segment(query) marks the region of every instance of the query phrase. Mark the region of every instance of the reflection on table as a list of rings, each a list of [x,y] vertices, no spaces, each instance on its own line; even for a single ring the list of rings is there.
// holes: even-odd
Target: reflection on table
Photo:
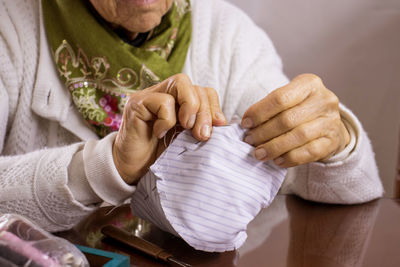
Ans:
[[[301,266],[351,267],[366,266],[399,266],[400,260],[400,254],[397,250],[400,246],[400,202],[392,199],[382,199],[359,205],[352,205],[346,206],[321,204],[305,201],[294,196],[284,196],[280,195],[274,201],[271,206],[264,210],[249,224],[247,241],[240,250],[223,253],[207,253],[195,250],[189,246],[181,239],[158,229],[145,221],[131,215],[129,205],[114,208],[102,208],[94,213],[72,230],[58,234],[75,243],[129,255],[134,266],[165,266],[164,262],[158,262],[147,256],[103,236],[100,231],[102,225],[113,224],[162,247],[179,259],[195,266],[286,266],[290,267]]]

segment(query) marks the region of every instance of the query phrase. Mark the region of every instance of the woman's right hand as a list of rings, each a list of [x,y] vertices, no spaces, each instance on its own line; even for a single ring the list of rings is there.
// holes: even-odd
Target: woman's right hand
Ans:
[[[177,119],[181,127],[187,129],[192,129],[192,135],[197,139],[201,141],[207,141],[211,134],[212,125],[226,125],[226,120],[221,110],[217,93],[214,89],[193,85],[189,77],[183,74],[177,74],[156,85],[130,95],[124,109],[122,123],[113,145],[113,157],[115,165],[119,173],[126,183],[131,184],[137,184],[140,177],[144,175],[157,158],[157,152],[159,144],[168,131],[176,125]]]

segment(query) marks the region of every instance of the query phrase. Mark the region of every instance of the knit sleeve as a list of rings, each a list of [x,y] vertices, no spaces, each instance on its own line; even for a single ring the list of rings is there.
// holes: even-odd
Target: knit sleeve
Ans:
[[[97,163],[102,165],[97,170],[103,170],[109,165],[103,164],[106,158],[109,164],[110,156],[99,155],[95,158],[92,153],[88,153],[90,160],[83,162],[79,157],[84,151],[88,152],[93,151],[93,142],[86,146],[85,142],[78,142],[76,137],[70,138],[71,134],[65,137],[58,122],[47,120],[35,114],[31,108],[32,93],[35,83],[38,60],[38,1],[0,1],[0,150],[0,213],[16,213],[28,218],[48,231],[57,231],[69,229],[95,209],[102,200],[91,190],[87,177],[80,182],[76,182],[79,177],[76,167],[84,170],[84,162],[88,165]],[[76,188],[83,190],[84,186],[87,194],[92,196],[88,201],[88,205],[79,198],[83,196],[78,194]],[[87,171],[90,178],[98,178],[98,172],[93,171],[93,167],[88,166]],[[108,147],[111,142],[96,142],[101,148],[101,143]],[[75,181],[74,187],[69,184]],[[118,199],[122,198],[120,193]]]
[[[353,140],[343,153],[323,163],[316,162],[296,167],[289,170],[286,180],[280,192],[296,194],[306,199],[321,202],[348,204],[364,202],[382,196],[383,191],[370,141],[355,115],[341,105],[341,114],[347,126],[354,130]],[[265,33],[258,27],[244,14],[233,8],[229,13],[231,18],[230,25],[236,29],[232,40],[233,46],[230,64],[230,73],[228,78],[224,102],[224,109],[228,114],[229,118],[235,115],[241,117],[248,108],[274,90],[288,83],[288,78],[283,74],[281,61],[271,41]]]
[[[1,213],[15,213],[25,216],[44,228],[49,231],[56,231],[69,229],[85,216],[89,214],[93,209],[93,207],[87,207],[76,201],[67,186],[67,167],[74,153],[78,152],[80,144],[76,144],[60,148],[45,149],[21,155],[11,156],[1,156],[0,161],[0,209]]]
[[[68,228],[84,215],[88,213],[90,209],[85,207],[74,201],[69,192],[65,187],[66,169],[70,156],[77,150],[78,145],[58,149],[38,151],[21,155],[10,156],[5,147],[10,145],[9,137],[13,134],[11,127],[15,117],[19,115],[23,116],[28,108],[17,112],[18,107],[26,107],[25,103],[30,99],[24,99],[25,102],[20,102],[21,96],[21,88],[30,82],[34,73],[28,74],[24,72],[28,65],[24,60],[22,47],[29,36],[18,31],[22,29],[31,29],[23,24],[15,22],[17,18],[21,18],[23,14],[17,14],[23,6],[19,1],[0,1],[0,123],[0,213],[16,213],[25,216],[49,230],[59,230]],[[21,151],[34,141],[28,137],[18,143]],[[36,54],[36,43],[33,38],[31,43],[30,58],[34,61]],[[26,16],[24,21],[30,22],[31,16]],[[30,23],[32,29],[35,23]],[[47,171],[49,175],[42,175]]]

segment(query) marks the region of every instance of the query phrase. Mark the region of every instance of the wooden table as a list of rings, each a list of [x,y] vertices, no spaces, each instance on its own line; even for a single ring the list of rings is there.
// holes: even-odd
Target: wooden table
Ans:
[[[144,255],[106,238],[100,233],[100,228],[107,224],[114,224],[140,236],[164,248],[173,254],[177,258],[195,266],[243,266],[247,267],[274,266],[335,267],[354,266],[400,266],[400,201],[393,199],[381,199],[364,204],[347,206],[321,204],[305,201],[294,196],[280,196],[276,198],[271,206],[263,210],[248,227],[248,238],[245,244],[237,251],[222,253],[207,253],[194,250],[180,239],[164,232],[149,224],[131,215],[129,206],[123,206],[115,209],[103,208],[95,212],[72,230],[57,234],[75,243],[120,253],[130,255],[132,266],[167,266],[163,263],[156,261]]]

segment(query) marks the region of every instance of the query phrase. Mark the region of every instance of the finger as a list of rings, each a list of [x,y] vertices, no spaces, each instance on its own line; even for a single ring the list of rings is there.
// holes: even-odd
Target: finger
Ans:
[[[326,132],[325,131],[328,126],[329,121],[324,118],[317,118],[317,119],[299,126],[294,129],[267,142],[258,146],[255,150],[254,154],[257,159],[265,161],[274,159],[292,150],[302,146],[312,141],[321,137],[326,136]]]
[[[217,92],[212,88],[203,88],[206,90],[208,97],[209,105],[211,109],[212,119],[212,125],[219,126],[225,125],[227,122],[226,118],[221,109],[220,104],[219,98]]]
[[[143,93],[132,96],[129,100],[126,106],[126,116],[124,116],[124,120],[126,120],[127,128],[134,132],[139,132],[144,129],[143,122],[154,122],[153,129],[153,134],[159,138],[162,138],[166,133],[171,128],[176,124],[175,99],[171,95],[163,93],[158,93]],[[141,132],[141,134],[149,134],[147,132]]]
[[[278,158],[273,161],[279,166],[287,168],[309,163],[317,161],[322,159],[326,157],[328,151],[333,151],[335,146],[330,138],[325,137],[321,137],[310,142],[285,154]]]
[[[282,112],[302,102],[322,84],[321,80],[318,76],[310,74],[305,74],[297,77],[288,84],[275,90],[261,100],[250,107],[244,114],[241,124],[243,128],[254,128]]]
[[[119,133],[123,134],[124,139],[136,138],[138,136],[151,136],[151,130],[147,126],[147,122],[155,119],[154,114],[149,111],[142,103],[145,96],[142,92],[136,92],[131,94],[124,108],[123,113],[123,117]]]
[[[212,124],[212,120],[211,109],[208,96],[206,91],[203,87],[195,86],[198,96],[200,100],[200,106],[198,114],[197,112],[196,120],[195,124],[192,130],[192,135],[197,139],[201,141],[203,141],[208,140],[211,134]]]
[[[327,113],[327,108],[325,104],[317,99],[313,100],[315,98],[310,98],[305,101],[279,114],[262,124],[248,131],[244,140],[249,144],[257,146],[283,134],[288,132],[293,129],[303,124],[313,120],[320,116]]]
[[[189,129],[193,127],[196,120],[196,114],[198,113],[200,106],[199,98],[193,84],[188,76],[184,74],[177,74],[165,80],[159,84],[151,87],[148,90],[170,94],[174,97],[176,101],[179,105],[178,118],[179,122],[184,128]]]
[[[147,97],[143,102],[144,106],[158,118],[154,121],[153,130],[154,135],[159,138],[163,138],[170,129],[175,126],[176,122],[175,100],[172,96],[168,94],[159,93],[155,93]]]

